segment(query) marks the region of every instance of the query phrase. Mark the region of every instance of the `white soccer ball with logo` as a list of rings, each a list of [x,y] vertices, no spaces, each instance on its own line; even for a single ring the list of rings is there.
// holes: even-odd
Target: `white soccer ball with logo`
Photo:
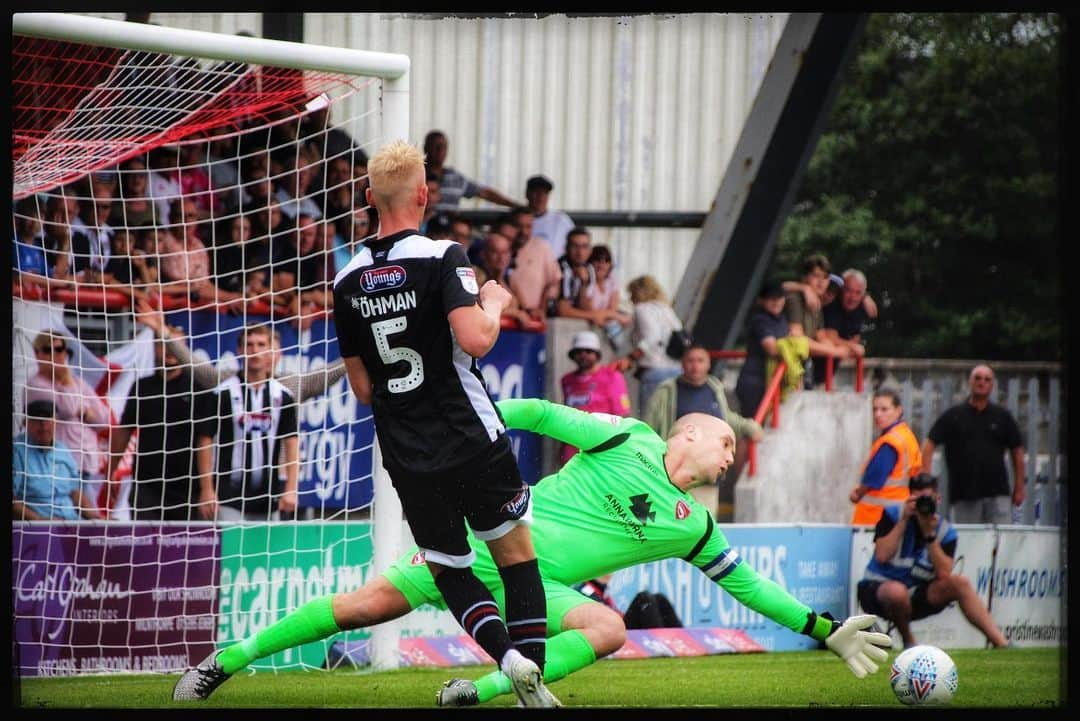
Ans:
[[[899,701],[907,705],[941,705],[949,703],[955,694],[958,683],[958,675],[956,666],[951,657],[939,648],[928,645],[917,645],[900,653],[892,664],[890,672],[890,684]]]

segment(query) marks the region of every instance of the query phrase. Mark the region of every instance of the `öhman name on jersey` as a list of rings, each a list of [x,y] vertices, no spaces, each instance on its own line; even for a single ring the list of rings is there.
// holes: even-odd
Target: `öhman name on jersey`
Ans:
[[[399,292],[380,297],[353,296],[351,300],[352,306],[365,318],[417,308],[416,292],[411,291]]]

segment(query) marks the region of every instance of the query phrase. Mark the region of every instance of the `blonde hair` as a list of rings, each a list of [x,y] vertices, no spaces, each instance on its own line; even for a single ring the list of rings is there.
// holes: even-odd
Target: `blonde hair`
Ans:
[[[60,340],[64,343],[66,351],[67,342],[63,335],[46,330],[38,333],[32,341],[32,346],[34,350],[44,350],[51,347],[56,340]]]
[[[635,303],[660,300],[659,301],[666,302],[667,298],[657,280],[652,275],[643,275],[631,280],[628,285],[628,290],[631,302]]]
[[[406,204],[411,200],[408,195],[418,183],[424,184],[424,156],[418,148],[402,140],[397,140],[379,149],[368,162],[369,185],[378,205],[389,207]]]

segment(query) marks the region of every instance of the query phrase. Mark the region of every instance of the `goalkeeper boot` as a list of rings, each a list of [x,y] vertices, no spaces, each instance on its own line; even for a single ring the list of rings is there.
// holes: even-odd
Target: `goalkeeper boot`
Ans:
[[[503,670],[511,681],[512,687],[522,706],[541,708],[555,708],[563,706],[558,699],[547,689],[542,680],[542,675],[538,666],[530,660],[519,654],[508,662],[508,668]]]
[[[445,682],[442,689],[437,693],[436,700],[438,706],[442,707],[451,706],[456,707],[473,706],[479,703],[477,688],[471,680],[456,678]]]
[[[230,675],[225,673],[221,667],[216,661],[217,652],[215,651],[194,668],[184,673],[174,686],[172,698],[176,701],[184,701],[205,700],[212,694],[214,690],[228,679]]]

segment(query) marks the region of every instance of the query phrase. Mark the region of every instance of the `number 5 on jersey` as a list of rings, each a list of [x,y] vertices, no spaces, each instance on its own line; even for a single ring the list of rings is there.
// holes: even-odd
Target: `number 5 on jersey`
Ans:
[[[377,350],[383,363],[388,366],[399,361],[403,361],[409,364],[410,370],[404,377],[389,379],[387,385],[388,390],[392,393],[401,393],[410,391],[421,385],[424,379],[423,360],[420,354],[411,348],[403,347],[391,348],[388,336],[405,331],[407,324],[407,317],[401,316],[372,323],[370,327],[374,336]]]

